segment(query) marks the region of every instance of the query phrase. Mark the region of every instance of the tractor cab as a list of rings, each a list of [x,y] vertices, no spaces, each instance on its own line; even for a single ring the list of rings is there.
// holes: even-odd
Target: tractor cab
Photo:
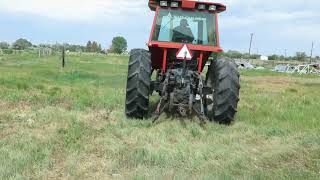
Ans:
[[[225,11],[226,7],[222,4],[205,1],[206,2],[179,0],[149,0],[149,6],[152,11],[155,11],[155,16],[149,41],[148,45],[150,50],[155,56],[152,57],[153,67],[158,68],[162,61],[163,62],[174,61],[174,54],[176,54],[179,49],[186,44],[192,53],[193,59],[197,61],[200,57],[202,61],[206,61],[212,52],[223,52],[219,44],[218,21],[218,13]],[[166,64],[162,64],[164,69],[167,69]],[[202,67],[198,69],[202,72]]]

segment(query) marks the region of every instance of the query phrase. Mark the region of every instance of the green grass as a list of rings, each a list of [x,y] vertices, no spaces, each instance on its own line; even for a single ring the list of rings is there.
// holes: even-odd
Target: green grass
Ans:
[[[39,58],[34,54],[0,56],[0,179],[109,179],[113,178],[118,179],[319,179],[320,172],[320,78],[316,76],[303,76],[283,74],[266,71],[241,71],[241,98],[236,123],[231,126],[224,126],[213,123],[200,127],[197,118],[185,119],[172,119],[163,115],[157,124],[153,124],[148,120],[141,121],[127,120],[124,114],[125,86],[128,57],[87,55],[68,55],[66,69],[60,67],[59,57]],[[157,96],[153,96],[152,105],[156,102]]]

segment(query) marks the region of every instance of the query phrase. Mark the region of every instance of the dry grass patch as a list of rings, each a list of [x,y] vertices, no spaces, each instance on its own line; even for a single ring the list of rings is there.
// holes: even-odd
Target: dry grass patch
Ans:
[[[41,59],[21,56],[17,57],[33,63],[19,63],[15,66],[3,64],[1,68],[0,87],[0,179],[152,179],[317,179],[320,175],[320,120],[320,93],[319,88],[320,78],[309,76],[299,76],[260,71],[242,71],[241,98],[236,123],[231,126],[224,126],[209,122],[204,128],[200,126],[197,118],[190,119],[161,116],[158,124],[152,124],[150,119],[142,120],[128,120],[123,113],[127,65],[127,57],[72,55],[66,69],[61,70],[56,57]],[[13,55],[7,59],[16,59]],[[152,96],[152,101],[156,101],[156,97]]]

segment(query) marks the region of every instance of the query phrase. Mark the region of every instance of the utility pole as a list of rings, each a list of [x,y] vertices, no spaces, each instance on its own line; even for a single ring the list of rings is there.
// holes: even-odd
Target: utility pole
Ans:
[[[310,59],[310,65],[312,62],[313,50],[314,46],[314,42],[312,42],[311,52]]]
[[[251,55],[251,50],[253,38],[254,33],[249,34],[251,35],[250,42],[249,51],[249,55]]]
[[[287,49],[285,49],[285,60],[287,57]]]

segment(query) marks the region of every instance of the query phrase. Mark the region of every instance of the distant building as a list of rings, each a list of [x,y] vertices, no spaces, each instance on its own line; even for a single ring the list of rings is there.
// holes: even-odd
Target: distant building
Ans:
[[[267,61],[269,60],[268,56],[262,56],[264,55],[260,56],[260,60]]]

